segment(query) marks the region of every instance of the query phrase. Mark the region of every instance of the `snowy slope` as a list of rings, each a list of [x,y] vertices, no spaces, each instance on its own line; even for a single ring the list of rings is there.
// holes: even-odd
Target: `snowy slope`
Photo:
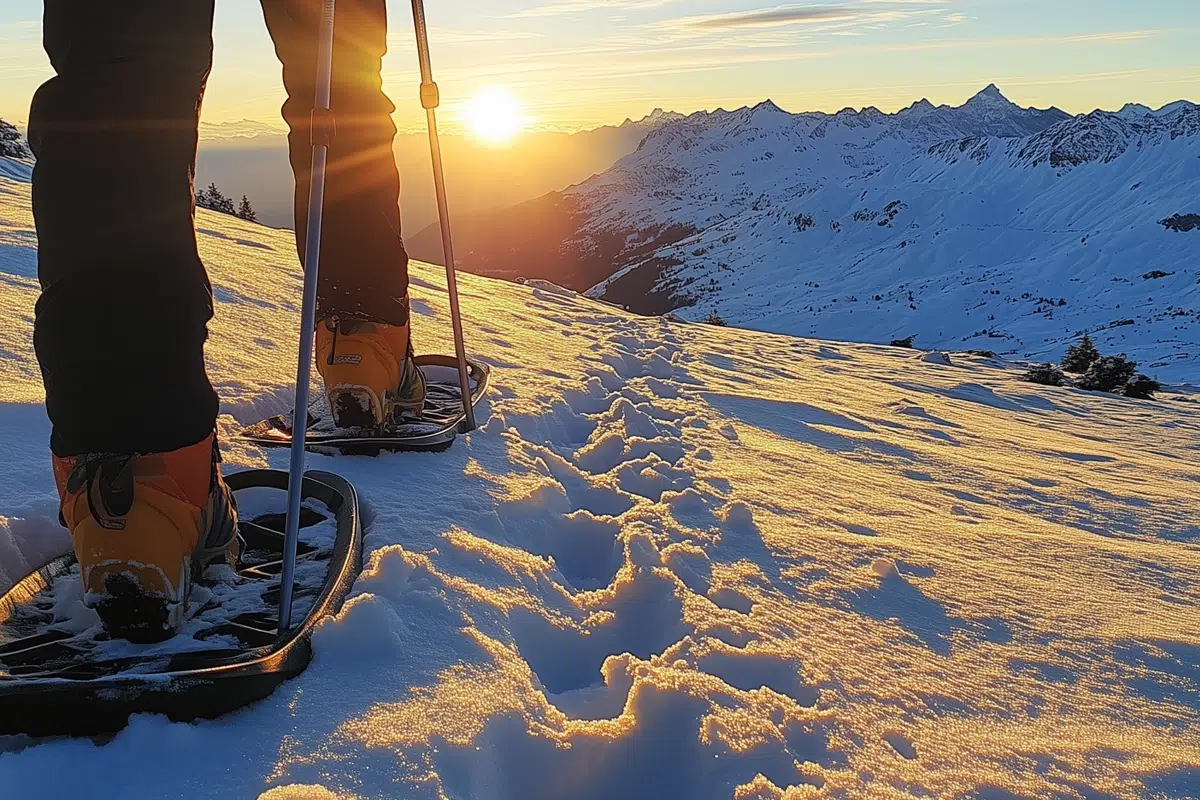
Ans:
[[[638,318],[565,290],[463,276],[462,293],[471,350],[494,366],[495,390],[481,408],[482,427],[444,454],[310,460],[355,482],[366,506],[368,565],[347,608],[317,631],[313,666],[266,701],[222,720],[187,726],[142,717],[111,741],[0,742],[0,787],[22,798],[784,798],[1186,798],[1200,791],[1200,638],[1199,414],[1192,397],[1149,403],[1023,383],[1000,361],[952,353],[946,362],[909,351]],[[287,454],[243,447],[230,439],[231,426],[282,408],[293,363],[299,279],[287,234],[201,210],[201,248],[220,300],[208,356],[222,395],[227,467],[284,466]],[[0,568],[11,578],[63,542],[55,525],[44,410],[29,340],[36,257],[27,182],[0,176],[0,294],[9,324],[1,329]],[[449,350],[447,306],[438,268],[413,265],[419,350]]]
[[[921,102],[890,116],[875,110],[790,114],[767,102],[753,108],[697,114],[661,128],[606,173],[496,225],[488,240],[464,247],[464,266],[482,274],[555,276],[556,271],[578,289],[600,281],[589,293],[649,314],[675,310],[688,319],[703,319],[714,313],[735,325],[795,335],[878,342],[916,334],[919,347],[984,348],[1023,358],[1057,359],[1079,331],[1092,331],[1103,350],[1126,353],[1164,380],[1200,380],[1200,232],[1173,232],[1160,223],[1175,214],[1200,213],[1200,107],[1180,102],[1154,112],[1137,106],[1072,118],[1062,112],[1018,108],[991,85],[958,109]]]

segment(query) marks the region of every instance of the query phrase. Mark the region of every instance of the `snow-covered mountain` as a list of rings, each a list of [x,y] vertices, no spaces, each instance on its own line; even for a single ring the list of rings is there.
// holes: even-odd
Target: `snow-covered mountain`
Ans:
[[[675,312],[693,320],[716,314],[732,324],[770,331],[875,342],[916,335],[918,346],[991,349],[1022,358],[1057,358],[1079,331],[1091,331],[1104,350],[1123,351],[1166,380],[1200,378],[1200,234],[1169,220],[1200,212],[1200,107],[1182,101],[1155,111],[1139,106],[1072,117],[1062,111],[1019,108],[991,85],[957,109],[921,101],[890,116],[872,108],[834,113],[786,113],[768,101],[749,109],[696,113],[649,134],[637,151],[590,181],[489,218],[485,224],[463,225],[462,266],[484,275],[541,277],[563,282],[643,313]]]
[[[145,714],[111,740],[0,738],[0,795],[6,798],[254,798],[262,800],[740,800],[956,798],[987,800],[1186,800],[1200,789],[1200,531],[1197,397],[1175,393],[1153,403],[1021,382],[1021,371],[993,358],[821,341],[641,317],[551,285],[523,285],[466,275],[460,284],[468,348],[492,366],[493,389],[479,407],[480,427],[442,454],[412,453],[371,458],[310,456],[309,466],[339,473],[355,484],[364,507],[366,567],[345,607],[316,630],[312,666],[260,703],[218,720],[188,725]],[[198,242],[217,300],[206,355],[223,402],[220,423],[225,470],[287,465],[288,452],[247,446],[236,426],[282,410],[291,396],[301,285],[291,234],[201,209]],[[69,545],[59,523],[32,331],[37,256],[27,165],[0,160],[0,465],[0,590]],[[414,337],[421,352],[453,351],[443,272],[413,263]]]

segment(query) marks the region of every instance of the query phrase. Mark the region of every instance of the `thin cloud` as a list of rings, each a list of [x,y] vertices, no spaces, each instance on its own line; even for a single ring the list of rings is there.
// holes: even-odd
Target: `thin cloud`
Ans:
[[[745,29],[733,31],[719,43],[684,36],[678,41],[647,48],[640,38],[624,38],[589,47],[509,54],[482,65],[446,69],[447,80],[499,80],[515,87],[541,85],[539,76],[550,74],[570,74],[575,88],[589,87],[589,91],[613,82],[625,86],[650,76],[709,72],[738,65],[824,60],[853,57],[857,54],[899,52],[921,49],[957,49],[999,48],[1059,44],[1109,44],[1114,46],[1155,35],[1155,31],[1131,31],[1056,37],[1051,36],[984,39],[960,39],[905,44],[856,46],[841,38],[847,46],[834,48],[812,46],[797,50],[795,36],[774,35],[770,30],[754,34]]]
[[[482,30],[470,30],[446,28],[431,28],[429,32],[430,39],[440,44],[474,44],[539,39],[544,38],[544,34],[528,31]],[[394,33],[389,36],[389,47],[399,45],[410,46],[413,34],[410,32]]]
[[[649,75],[662,75],[712,71],[736,65],[807,60],[829,57],[825,52],[769,52],[748,50],[715,52],[708,48],[696,47],[656,52],[630,53],[620,60],[583,60],[564,53],[549,57],[535,57],[512,63],[495,63],[469,69],[452,67],[442,70],[446,82],[471,79],[502,80],[515,90],[527,80],[530,85],[541,82],[527,77],[570,72],[575,88],[594,82],[631,81],[633,75],[639,80]]]
[[[1064,44],[1119,43],[1140,41],[1156,37],[1167,31],[1158,30],[1136,30],[1065,36],[1045,36],[1011,37],[987,39],[950,39],[864,47],[861,51],[877,53],[912,52],[928,50],[944,50],[966,48],[1020,47],[1025,46]]]
[[[1136,30],[1134,31],[1125,31],[1069,36],[1062,38],[1061,41],[1069,43],[1105,41],[1137,41],[1147,39],[1165,32],[1160,30]]]
[[[850,6],[800,6],[738,12],[691,19],[683,24],[689,27],[700,29],[716,29],[786,25],[806,22],[844,20],[852,19],[858,16],[860,10]]]
[[[560,2],[531,7],[505,16],[507,18],[522,18],[553,17],[602,10],[640,10],[660,8],[671,4],[679,0],[560,0]]]
[[[765,28],[801,25],[807,26],[854,22],[890,21],[933,13],[946,5],[947,0],[862,0],[857,3],[790,5],[676,19],[670,24],[699,32],[748,28]]]

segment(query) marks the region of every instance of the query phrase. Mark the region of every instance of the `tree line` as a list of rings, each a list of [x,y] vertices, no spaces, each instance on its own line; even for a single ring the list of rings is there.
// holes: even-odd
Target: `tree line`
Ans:
[[[257,215],[245,193],[236,205],[234,200],[221,192],[214,182],[206,189],[202,189],[196,192],[196,205],[200,207],[234,216],[250,222],[257,222]],[[17,127],[0,118],[0,156],[21,159],[31,159],[32,155]]]
[[[200,207],[234,216],[252,222],[257,222],[257,216],[247,196],[243,194],[240,203],[235,206],[233,199],[223,194],[214,183],[210,183],[209,188],[199,190],[196,194],[196,204]]]

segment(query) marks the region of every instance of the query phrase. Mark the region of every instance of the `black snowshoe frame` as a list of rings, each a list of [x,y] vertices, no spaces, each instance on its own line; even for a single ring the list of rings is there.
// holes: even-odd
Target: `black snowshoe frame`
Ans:
[[[319,620],[339,611],[362,568],[362,531],[356,491],[347,481],[331,473],[310,470],[303,478],[302,497],[323,503],[336,520],[336,536],[328,558],[328,572],[305,617],[282,635],[277,631],[278,617],[268,613],[243,614],[212,630],[211,634],[236,637],[242,647],[164,655],[151,671],[144,659],[91,660],[85,650],[72,646],[72,633],[51,628],[0,644],[0,735],[57,736],[103,735],[123,729],[132,713],[164,714],[175,722],[217,717],[264,698],[306,668],[312,656],[311,635]],[[245,549],[258,555],[253,564],[238,564],[241,579],[262,580],[266,605],[277,609],[284,544],[284,514],[278,513],[240,522]],[[73,553],[51,560],[0,597],[0,626],[7,624],[76,563]],[[287,491],[288,473],[271,470],[250,470],[230,474],[225,480],[235,492],[259,487]],[[310,512],[301,519],[302,527],[324,518]],[[317,556],[312,547],[301,546],[300,559]]]
[[[334,427],[325,399],[321,398],[310,404],[306,442],[307,449],[315,452],[373,456],[383,452],[437,452],[447,450],[466,426],[467,422],[457,375],[457,361],[453,356],[425,355],[414,358],[419,369],[438,368],[446,371],[446,380],[432,380],[427,371],[427,390],[424,410],[419,418],[406,418],[384,432],[366,429],[341,429]],[[253,425],[243,431],[243,437],[253,443],[267,447],[287,447],[291,445],[292,425],[289,415],[277,415]],[[475,405],[487,391],[490,372],[486,364],[468,359],[467,365],[471,388],[471,406]]]

